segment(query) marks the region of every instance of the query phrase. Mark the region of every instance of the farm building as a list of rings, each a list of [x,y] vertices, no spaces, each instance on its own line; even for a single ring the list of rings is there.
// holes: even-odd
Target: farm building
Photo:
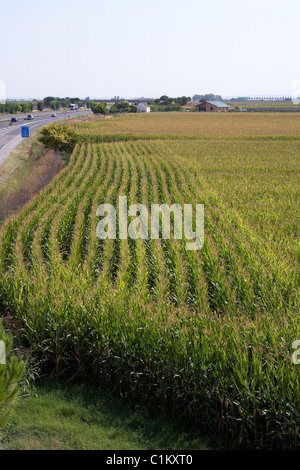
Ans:
[[[150,112],[150,108],[149,105],[148,107],[146,102],[141,102],[136,106],[137,108],[137,112]]]
[[[185,106],[188,107],[193,107],[198,105],[199,104],[201,103],[198,101],[189,101],[187,102],[186,102]]]
[[[213,112],[227,111],[230,107],[230,106],[220,101],[204,101],[199,103],[195,106],[198,108],[198,111]]]

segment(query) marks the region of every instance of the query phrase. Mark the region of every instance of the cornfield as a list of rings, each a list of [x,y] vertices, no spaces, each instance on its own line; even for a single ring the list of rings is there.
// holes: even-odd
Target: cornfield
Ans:
[[[285,139],[267,138],[202,138],[200,134],[191,140],[180,135],[169,140],[167,129],[165,138],[112,137],[112,142],[94,143],[92,138],[76,146],[67,167],[15,217],[8,220],[1,230],[0,275],[0,305],[24,319],[26,335],[36,357],[43,361],[46,369],[63,376],[106,378],[122,392],[135,394],[176,417],[190,419],[204,429],[221,431],[237,446],[256,448],[298,448],[300,419],[300,367],[292,362],[292,343],[300,338],[299,249],[299,141],[292,136]],[[202,250],[187,252],[184,239],[97,239],[97,206],[106,202],[116,206],[120,195],[127,196],[129,204],[141,203],[150,208],[152,203],[205,204],[205,241]],[[146,117],[130,116],[130,121],[139,123]]]

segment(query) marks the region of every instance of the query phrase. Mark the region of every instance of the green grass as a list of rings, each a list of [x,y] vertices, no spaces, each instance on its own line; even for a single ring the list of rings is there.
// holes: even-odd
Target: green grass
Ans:
[[[36,385],[36,389],[28,396],[20,399],[17,405],[16,410],[9,423],[0,433],[0,450],[151,450],[202,450],[225,449],[223,442],[216,437],[205,437],[193,428],[184,423],[176,423],[153,414],[141,405],[131,400],[119,398],[108,391],[86,385],[64,385],[50,381]]]

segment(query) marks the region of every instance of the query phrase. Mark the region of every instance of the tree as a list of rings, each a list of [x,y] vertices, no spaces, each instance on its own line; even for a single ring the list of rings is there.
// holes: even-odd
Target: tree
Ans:
[[[94,102],[91,100],[86,100],[86,104],[87,108],[91,108],[91,106],[92,106]]]
[[[202,99],[205,100],[212,101],[216,100],[218,101],[222,101],[222,97],[220,95],[216,95],[211,93],[209,94],[202,95],[196,94],[193,97],[193,101],[198,101],[199,103]]]
[[[55,100],[56,99],[52,96],[48,96],[44,98],[44,106],[47,108],[51,107],[50,106],[51,101]]]
[[[132,112],[131,107],[131,106],[128,101],[121,101],[123,102],[116,103],[111,107],[110,112],[113,113],[128,112]]]
[[[27,113],[33,110],[33,103],[24,102],[20,102],[19,104],[19,108],[18,108],[20,112],[25,113]]]
[[[52,100],[49,104],[51,109],[54,110],[58,110],[59,108],[59,104],[60,104],[58,100],[54,99],[56,100]]]
[[[44,101],[42,100],[37,102],[37,107],[39,111],[43,111],[44,107]]]
[[[181,106],[185,106],[188,101],[191,101],[191,97],[183,96],[181,97],[177,97],[179,98],[174,99],[174,102],[181,105]]]
[[[169,104],[169,97],[166,95],[162,95],[160,98],[160,104],[164,105]]]
[[[56,124],[54,123],[47,126],[43,127],[41,131],[41,135],[38,140],[46,147],[54,150],[58,150],[71,154],[76,144],[79,140],[78,134],[74,131],[66,126],[61,124]]]
[[[92,104],[90,106],[91,109],[94,114],[100,114],[105,115],[107,114],[107,110],[106,103],[93,103],[92,101]]]
[[[137,107],[134,105],[130,105],[129,107],[129,111],[127,112],[132,113],[136,113],[137,111]]]

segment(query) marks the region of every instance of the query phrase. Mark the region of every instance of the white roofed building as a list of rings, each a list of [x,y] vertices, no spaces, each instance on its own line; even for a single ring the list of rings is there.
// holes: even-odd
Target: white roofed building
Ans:
[[[137,112],[150,112],[150,108],[147,104],[146,102],[141,102],[137,104],[136,109],[137,107]]]

